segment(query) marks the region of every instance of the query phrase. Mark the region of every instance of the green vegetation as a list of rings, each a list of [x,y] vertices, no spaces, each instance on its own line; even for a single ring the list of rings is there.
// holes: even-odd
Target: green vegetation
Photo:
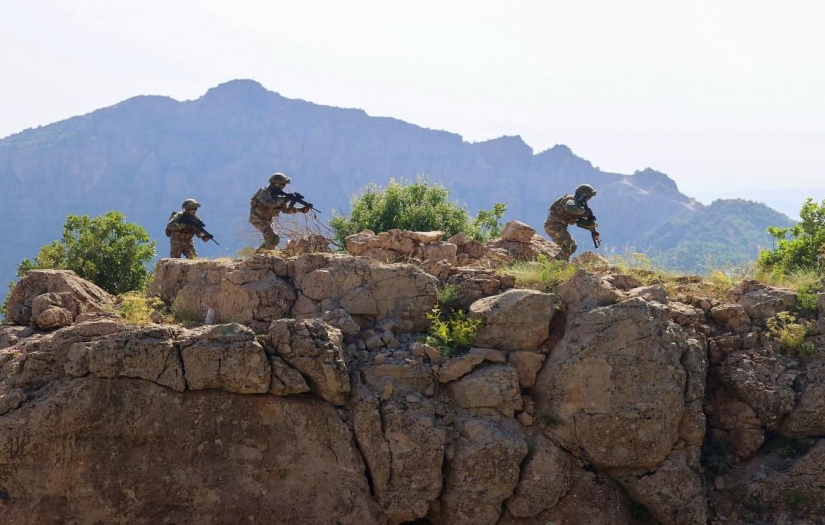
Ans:
[[[778,314],[766,320],[766,322],[769,332],[767,336],[779,342],[784,348],[798,351],[803,354],[811,354],[813,351],[813,345],[804,341],[807,332],[814,324],[813,320],[801,323],[797,322],[797,317],[789,312],[779,312]]]
[[[115,310],[117,314],[130,324],[140,325],[144,325],[152,322],[151,317],[156,312],[160,314],[163,320],[170,321],[172,318],[171,312],[166,306],[163,301],[158,298],[152,297],[147,297],[139,292],[128,292],[120,296]]]
[[[149,240],[149,236],[144,228],[136,224],[126,222],[123,213],[116,211],[111,211],[96,217],[69,215],[64,225],[62,238],[42,247],[33,262],[27,258],[17,265],[17,277],[23,277],[32,269],[49,269],[72,270],[80,277],[97,285],[114,296],[145,288],[151,276],[147,264],[155,256],[155,242]],[[9,282],[9,289],[0,311],[5,316],[10,292],[16,282]]]
[[[113,295],[141,289],[147,284],[151,274],[146,265],[155,256],[155,241],[149,241],[149,236],[144,228],[136,224],[126,222],[123,214],[118,211],[111,211],[96,217],[69,215],[63,228],[63,238],[41,248],[34,261],[25,258],[17,267],[17,277],[22,277],[31,269],[55,269],[72,270],[80,277],[92,282]]]
[[[825,256],[825,200],[820,204],[815,203],[810,197],[802,206],[800,213],[801,222],[789,227],[770,226],[767,230],[777,243],[775,249],[762,251],[757,260],[758,266],[764,271],[772,274],[785,275],[800,271],[812,271],[819,275],[823,274],[825,267],[823,260]]]
[[[733,465],[733,447],[730,442],[722,440],[709,440],[702,445],[701,452],[701,458],[704,464],[713,475],[721,475],[728,471]]]
[[[785,496],[785,501],[788,509],[793,510],[798,510],[805,502],[806,498],[803,492],[799,489],[789,489]]]
[[[560,260],[549,260],[545,255],[540,254],[535,261],[521,262],[516,263],[501,272],[515,277],[517,284],[522,287],[531,288],[546,292],[553,292],[559,284],[572,278],[577,268],[568,262]]]
[[[442,357],[451,357],[463,350],[469,349],[482,323],[482,319],[469,319],[462,311],[454,310],[448,315],[442,314],[441,307],[437,306],[426,315],[430,322],[429,335],[425,338],[426,343],[441,350]]]
[[[437,301],[441,308],[448,310],[455,308],[460,298],[460,290],[458,285],[454,284],[448,284],[437,291]]]
[[[465,207],[449,199],[449,190],[440,184],[432,184],[420,177],[414,182],[391,179],[386,189],[372,183],[352,200],[350,218],[338,214],[330,220],[330,226],[335,234],[335,242],[340,246],[344,246],[346,236],[368,229],[376,233],[397,229],[416,231],[444,231],[447,237],[463,232],[472,238],[483,242],[492,236],[500,235],[501,228],[500,221],[507,207],[503,202],[495,204],[492,210],[479,212],[475,219],[471,219]]]

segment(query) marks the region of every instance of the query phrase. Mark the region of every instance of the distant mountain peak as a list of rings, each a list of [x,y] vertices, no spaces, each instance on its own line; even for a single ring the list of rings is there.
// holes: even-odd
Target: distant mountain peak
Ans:
[[[221,84],[208,90],[201,98],[202,100],[221,103],[222,102],[231,100],[244,101],[261,101],[272,98],[282,98],[277,92],[270,91],[258,82],[250,79],[236,79]]]

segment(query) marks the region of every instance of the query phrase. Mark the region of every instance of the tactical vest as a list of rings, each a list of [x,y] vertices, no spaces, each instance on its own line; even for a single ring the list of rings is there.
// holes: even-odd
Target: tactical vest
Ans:
[[[550,207],[550,219],[565,224],[574,224],[579,217],[583,216],[584,212],[582,208],[582,213],[578,214],[573,214],[568,211],[565,202],[569,199],[573,199],[575,202],[575,196],[567,194],[565,194],[554,202]]]

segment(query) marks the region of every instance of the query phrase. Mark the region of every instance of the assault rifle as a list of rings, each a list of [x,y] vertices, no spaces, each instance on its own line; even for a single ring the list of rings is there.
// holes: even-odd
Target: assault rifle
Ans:
[[[600,235],[596,230],[597,225],[595,216],[585,200],[583,199],[577,201],[587,211],[587,215],[575,221],[577,226],[590,231],[592,240],[596,249],[600,246]]]
[[[209,239],[219,246],[219,243],[215,240],[213,235],[208,232],[205,228],[205,224],[198,218],[188,214],[189,213],[185,213],[180,217],[179,221],[190,225],[194,227],[198,233],[200,233],[207,238],[207,243]]]
[[[300,204],[305,207],[312,209],[318,213],[322,212],[316,208],[310,203],[305,201],[303,195],[297,192],[291,193],[285,192],[281,189],[274,186],[271,190],[272,197],[276,197],[281,196],[286,198],[290,201],[294,203]]]

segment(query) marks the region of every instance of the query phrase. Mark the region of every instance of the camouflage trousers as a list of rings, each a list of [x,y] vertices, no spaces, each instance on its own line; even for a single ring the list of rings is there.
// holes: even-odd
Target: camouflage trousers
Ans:
[[[560,247],[562,256],[568,260],[571,255],[577,250],[577,245],[568,231],[568,225],[552,220],[549,215],[544,224],[544,230],[554,243]]]
[[[193,259],[197,258],[197,254],[193,240],[195,235],[189,234],[178,234],[173,232],[170,236],[170,258],[178,258],[183,254],[188,259]]]
[[[278,246],[280,239],[277,233],[275,233],[272,227],[272,219],[268,219],[260,216],[252,212],[249,217],[249,222],[263,235],[264,241],[258,248],[261,249],[273,250]]]

